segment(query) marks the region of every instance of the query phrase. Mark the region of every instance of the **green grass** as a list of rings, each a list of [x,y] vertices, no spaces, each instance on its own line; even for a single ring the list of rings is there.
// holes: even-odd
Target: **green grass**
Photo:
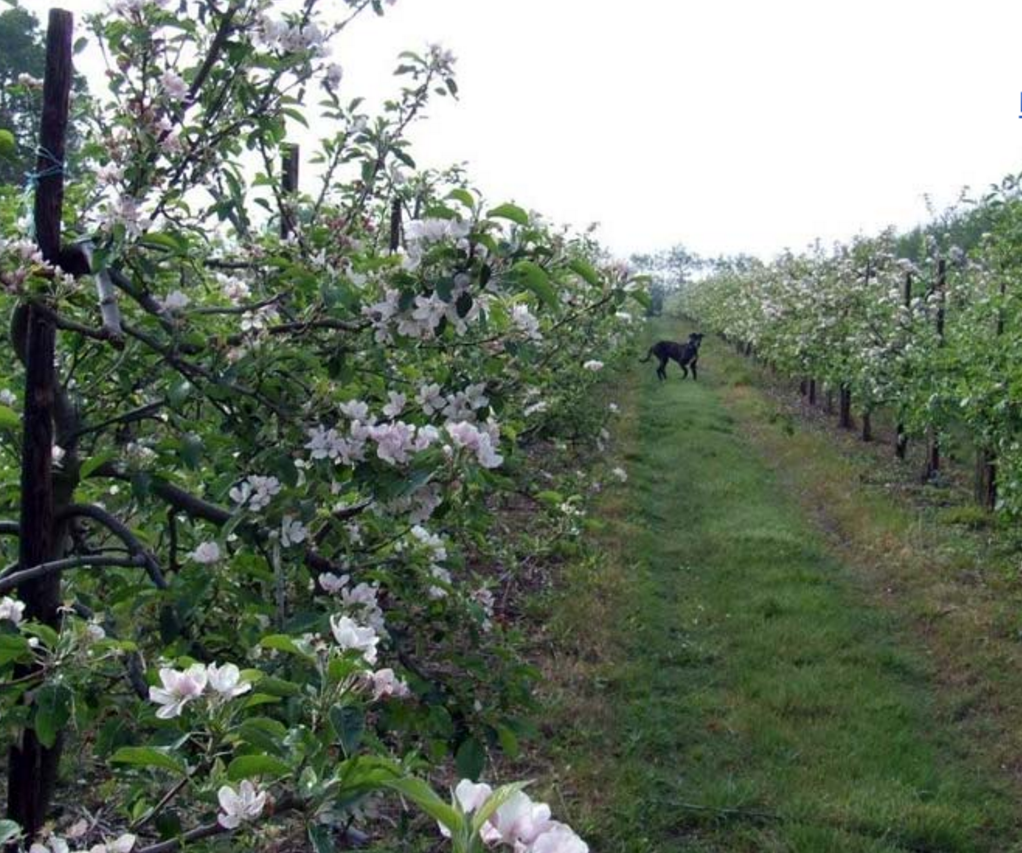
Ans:
[[[621,383],[625,414],[620,439],[630,482],[603,501],[603,561],[576,569],[563,596],[556,627],[569,654],[550,664],[559,677],[553,709],[563,734],[555,760],[564,765],[572,819],[596,851],[848,851],[1007,851],[1018,828],[1007,788],[973,761],[953,722],[942,712],[931,658],[894,611],[871,602],[853,572],[840,562],[748,438],[726,404],[727,377],[711,367],[711,343],[701,371],[708,381],[683,382],[675,367],[660,385],[647,363]],[[654,333],[677,338],[680,330],[664,323]]]

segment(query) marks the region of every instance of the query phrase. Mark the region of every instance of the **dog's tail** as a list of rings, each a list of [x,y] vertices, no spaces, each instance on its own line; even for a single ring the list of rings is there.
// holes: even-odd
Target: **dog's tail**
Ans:
[[[651,347],[647,353],[646,358],[640,359],[640,363],[648,362],[651,358],[653,353],[653,348]]]

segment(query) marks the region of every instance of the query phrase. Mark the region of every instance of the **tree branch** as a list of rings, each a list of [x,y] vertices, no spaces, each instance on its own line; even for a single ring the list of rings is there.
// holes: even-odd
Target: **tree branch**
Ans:
[[[167,589],[168,585],[160,569],[159,564],[155,557],[130,530],[125,524],[104,509],[94,504],[70,504],[58,516],[58,522],[73,517],[82,517],[89,518],[105,527],[126,545],[132,557],[140,557],[143,565],[154,584],[160,589]]]
[[[25,569],[17,570],[18,562],[0,572],[0,595],[26,581],[32,580],[65,570],[82,567],[145,567],[145,557],[141,554],[128,557],[118,557],[106,555],[87,555],[66,558],[45,563]]]

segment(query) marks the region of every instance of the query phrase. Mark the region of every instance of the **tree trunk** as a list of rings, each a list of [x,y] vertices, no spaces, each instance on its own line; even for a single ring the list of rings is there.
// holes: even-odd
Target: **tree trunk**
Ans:
[[[991,511],[995,509],[997,498],[996,465],[993,454],[987,448],[978,448],[976,456],[975,487],[975,499],[980,506]]]
[[[850,390],[847,386],[843,385],[839,387],[839,428],[852,429],[851,408],[851,394]]]
[[[815,378],[810,378],[808,386],[808,396],[810,405],[816,405],[817,401],[817,384]]]
[[[48,315],[28,307],[25,320],[24,359],[26,372],[24,405],[19,544],[19,567],[30,568],[54,558],[62,547],[54,525],[53,437],[57,389],[55,363],[56,328]],[[45,259],[56,264],[60,258],[64,180],[63,169],[72,67],[73,17],[68,11],[52,9],[48,19],[47,54],[37,170],[39,177],[35,196],[34,215],[37,242]],[[61,742],[48,749],[39,741],[34,730],[25,728],[10,750],[8,761],[8,817],[18,823],[30,840],[43,825],[56,782]],[[56,573],[22,584],[17,588],[18,596],[26,605],[25,616],[55,628],[59,626],[60,574]],[[15,675],[20,678],[33,670],[28,669]]]
[[[896,432],[895,453],[898,459],[904,460],[906,456],[908,437],[903,424],[899,423],[896,428]]]
[[[927,440],[926,461],[923,474],[923,478],[924,482],[928,482],[934,479],[939,475],[941,463],[939,444],[935,428],[930,427],[927,432]]]
[[[870,412],[867,411],[862,413],[861,437],[864,442],[871,442],[873,437],[872,433],[871,416]]]

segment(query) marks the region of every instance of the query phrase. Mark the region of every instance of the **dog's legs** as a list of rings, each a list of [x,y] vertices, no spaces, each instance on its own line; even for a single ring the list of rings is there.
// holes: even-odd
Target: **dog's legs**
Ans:
[[[690,365],[692,372],[693,381],[697,381],[697,365],[698,359],[694,359]]]
[[[660,361],[659,365],[657,369],[657,375],[661,381],[666,380],[666,372],[665,367],[668,362],[668,358],[664,357],[660,357]]]

